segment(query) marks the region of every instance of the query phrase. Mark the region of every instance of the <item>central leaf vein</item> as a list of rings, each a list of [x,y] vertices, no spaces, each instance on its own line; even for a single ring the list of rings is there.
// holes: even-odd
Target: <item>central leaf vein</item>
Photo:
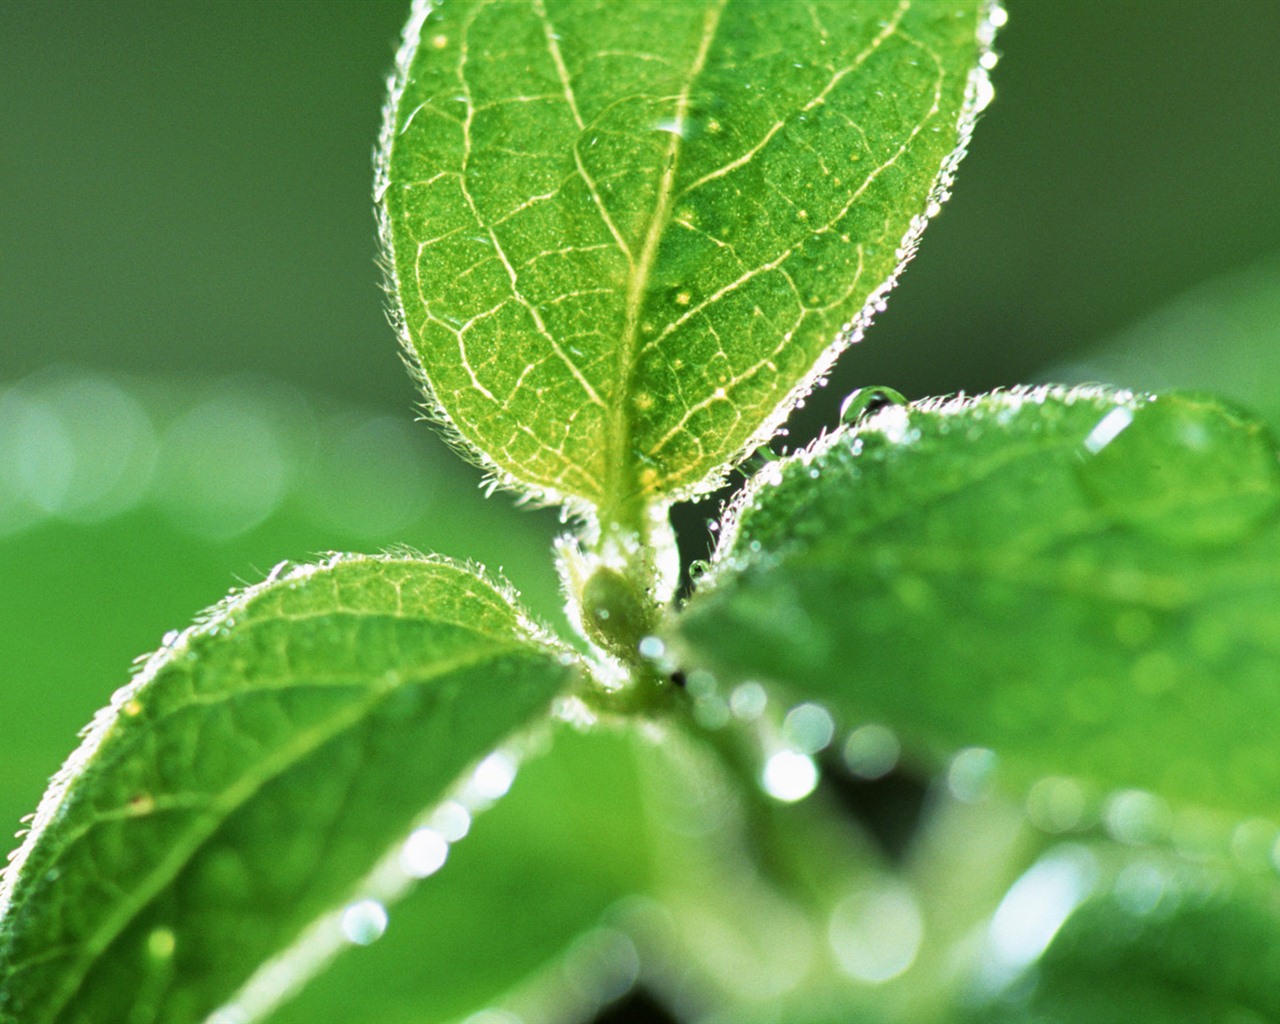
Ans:
[[[662,236],[671,218],[681,143],[685,133],[693,85],[705,66],[727,0],[721,0],[706,10],[699,46],[676,100],[673,129],[670,133],[664,168],[638,262],[634,264],[629,275],[622,343],[619,347],[618,378],[622,386],[609,425],[609,452],[612,458],[607,470],[607,493],[616,504],[624,505],[633,499],[638,489],[635,479],[635,455],[632,450],[634,425],[630,398],[639,355],[637,348],[640,330],[641,311]],[[609,511],[626,519],[627,511],[616,508]]]

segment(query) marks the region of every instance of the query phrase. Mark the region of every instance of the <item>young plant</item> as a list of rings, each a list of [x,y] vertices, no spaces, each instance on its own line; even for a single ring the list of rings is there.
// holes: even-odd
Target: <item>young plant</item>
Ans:
[[[344,945],[368,945],[387,927],[387,905],[420,877],[455,894],[445,929],[470,914],[522,936],[518,963],[483,962],[463,927],[442,981],[424,982],[411,1007],[365,1002],[369,1020],[441,1019],[503,1005],[530,1021],[586,1018],[641,977],[685,1020],[811,1021],[1050,1020],[1159,1019],[1270,1019],[1280,1012],[1257,951],[1278,938],[1269,883],[1226,862],[1266,860],[1278,760],[1257,722],[1276,711],[1280,471],[1272,435],[1251,416],[1207,396],[1048,386],[907,404],[883,388],[850,396],[840,426],[784,458],[769,457],[724,511],[715,554],[684,601],[670,506],[711,493],[763,445],[877,311],[948,190],[977,115],[990,99],[991,39],[1004,14],[988,0],[822,2],[449,0],[415,6],[391,88],[375,181],[395,321],[434,420],[498,485],[563,509],[570,527],[555,552],[576,637],[557,637],[522,611],[514,591],[478,567],[406,551],[282,566],[169,637],[95,719],[49,788],[0,885],[0,1019],[9,1024],[92,1022],[245,1024],[269,1016]],[[878,777],[900,752],[907,764],[947,782],[906,857],[884,856],[861,826],[832,814],[821,772]],[[523,756],[560,770],[504,799],[513,830],[469,876],[465,848],[444,864],[471,815],[505,796]],[[552,850],[566,873],[609,861],[597,891],[558,890],[555,927],[525,920],[541,902],[524,862]],[[1215,972],[1185,950],[1225,935],[1246,951],[1239,976]],[[844,765],[825,753],[840,728]]]

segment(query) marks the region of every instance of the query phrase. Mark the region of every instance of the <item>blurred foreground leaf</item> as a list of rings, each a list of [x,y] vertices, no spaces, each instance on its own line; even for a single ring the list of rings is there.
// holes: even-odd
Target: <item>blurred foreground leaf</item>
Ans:
[[[934,765],[964,748],[991,748],[1009,781],[1021,787],[1049,774],[1073,776],[1104,788],[1142,787],[1169,798],[1245,814],[1274,814],[1280,771],[1275,755],[1280,699],[1275,683],[1280,656],[1280,471],[1272,436],[1258,420],[1208,398],[1174,394],[1155,397],[1091,390],[1038,389],[908,407],[893,405],[760,474],[734,511],[714,569],[677,624],[688,662],[731,676],[775,679],[797,695],[827,700],[850,725],[873,719],[900,731],[906,750]],[[991,767],[993,758],[970,757],[967,768]]]
[[[303,1024],[332,1019],[354,1024],[410,1024],[457,1019],[497,1002],[511,989],[543,973],[539,994],[563,1011],[557,1019],[571,1017],[574,1008],[593,1009],[593,985],[610,981],[609,963],[593,978],[589,967],[571,958],[561,969],[557,964],[580,937],[603,923],[604,912],[622,897],[649,889],[649,835],[637,779],[636,738],[632,730],[599,730],[586,735],[558,724],[548,752],[523,763],[510,794],[472,821],[468,834],[450,848],[444,869],[424,880],[393,907],[386,937],[370,948],[354,948],[269,1019],[274,1024]]]
[[[437,559],[350,556],[287,571],[226,601],[185,633],[172,635],[93,725],[44,798],[28,838],[0,888],[0,1018],[28,1022],[111,1020],[183,1022],[200,1020],[233,994],[263,960],[289,946],[316,917],[354,897],[377,860],[480,756],[547,707],[572,672],[568,659],[532,634],[506,597],[463,566]]]
[[[1053,369],[1046,377],[1068,383],[1104,382],[1125,387],[1158,390],[1191,388],[1211,390],[1246,405],[1275,425],[1280,423],[1280,257],[1275,254],[1252,264],[1211,279],[1186,292],[1100,346]]]
[[[1092,898],[1071,915],[1036,964],[993,1003],[969,1018],[974,1024],[1129,1024],[1135,1021],[1159,1021],[1163,1024],[1259,1024],[1280,1019],[1280,908],[1274,890],[1224,880],[1187,882],[1194,870],[1136,860],[1120,873],[1114,888]]]

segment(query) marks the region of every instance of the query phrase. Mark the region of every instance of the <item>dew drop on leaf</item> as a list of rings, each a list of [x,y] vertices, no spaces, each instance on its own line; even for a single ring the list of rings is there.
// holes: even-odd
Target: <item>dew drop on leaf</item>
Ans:
[[[764,712],[767,702],[767,693],[759,683],[747,682],[736,687],[731,693],[729,705],[735,717],[745,721],[755,720]]]
[[[1120,907],[1131,915],[1140,917],[1151,915],[1174,894],[1172,884],[1165,871],[1154,864],[1139,861],[1125,866],[1118,874],[1113,886],[1113,894]]]
[[[1058,833],[1069,831],[1079,827],[1083,822],[1086,806],[1085,791],[1075,779],[1059,776],[1049,776],[1038,781],[1030,788],[1026,803],[1027,814],[1033,824],[1047,832]]]
[[[1106,829],[1112,838],[1127,845],[1144,845],[1167,837],[1171,822],[1170,811],[1166,804],[1153,794],[1140,790],[1131,789],[1117,792],[1109,798],[1103,812],[1103,818]]]
[[[831,948],[842,970],[854,979],[872,984],[883,984],[902,974],[914,963],[924,936],[924,920],[918,904],[909,889],[901,883],[888,881],[849,896],[835,907],[829,922],[828,937]]]
[[[467,809],[456,801],[450,800],[442,804],[432,812],[427,826],[439,834],[448,842],[455,842],[467,836],[471,826],[471,815]]]
[[[444,864],[448,857],[449,843],[441,833],[429,827],[416,829],[408,838],[401,849],[399,859],[400,867],[409,878],[425,878],[437,872]]]
[[[892,730],[880,724],[870,723],[853,731],[846,740],[842,749],[842,755],[846,766],[852,774],[859,778],[870,781],[878,779],[892,771],[896,765],[900,754],[900,743]]]
[[[797,802],[811,794],[817,785],[819,776],[816,764],[809,756],[791,749],[783,749],[771,755],[766,762],[762,773],[761,784],[765,792],[775,799],[785,803]]]
[[[343,910],[340,921],[342,933],[347,940],[355,945],[366,946],[376,941],[384,934],[388,924],[388,914],[382,903],[371,899],[364,899],[351,904]]]
[[[644,637],[639,641],[638,648],[639,654],[646,659],[658,659],[662,657],[665,652],[665,644],[661,639],[655,636],[649,635]]]
[[[997,755],[990,749],[977,747],[963,749],[953,757],[947,772],[947,786],[953,797],[965,803],[975,803],[983,799],[990,789],[993,776],[998,764]]]
[[[819,704],[809,702],[795,706],[787,714],[784,720],[782,730],[784,739],[792,749],[807,755],[815,754],[829,745],[834,734],[834,722],[830,712]]]
[[[480,762],[464,789],[465,794],[474,798],[478,804],[483,805],[500,798],[506,794],[515,780],[518,767],[515,758],[505,751],[496,751]]]

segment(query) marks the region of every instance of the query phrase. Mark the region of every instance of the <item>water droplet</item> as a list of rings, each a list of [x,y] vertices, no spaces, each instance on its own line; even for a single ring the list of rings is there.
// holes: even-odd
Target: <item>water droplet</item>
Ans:
[[[665,652],[665,644],[661,639],[655,636],[646,636],[640,640],[638,647],[638,651],[641,656],[647,659],[657,659],[662,657]]]
[[[923,940],[924,922],[919,906],[908,888],[902,883],[888,881],[853,894],[836,905],[829,922],[828,940],[840,966],[850,977],[871,984],[883,984],[904,973],[915,960]]]
[[[750,721],[759,717],[765,710],[767,703],[767,693],[759,683],[747,682],[735,687],[730,696],[729,705],[734,716],[745,721]]]
[[[1271,822],[1264,819],[1251,819],[1238,824],[1231,833],[1230,844],[1231,853],[1236,862],[1246,869],[1258,873],[1272,871],[1271,854],[1276,845],[1278,832],[1277,827]]]
[[[713,674],[704,669],[694,669],[687,674],[685,687],[689,695],[695,699],[705,699],[715,696],[717,692],[717,682]]]
[[[783,738],[793,750],[809,755],[815,754],[827,747],[830,743],[834,734],[834,720],[827,709],[816,703],[805,703],[792,708],[785,717],[782,728]]]
[[[713,696],[697,699],[694,704],[693,716],[698,725],[705,729],[713,731],[724,727],[730,721],[731,715],[728,704],[718,697]]]
[[[1125,866],[1118,874],[1113,885],[1113,895],[1121,908],[1136,916],[1146,916],[1152,914],[1168,896],[1172,895],[1170,881],[1165,872],[1156,865],[1139,861]]]
[[[447,859],[449,848],[448,842],[440,832],[428,827],[416,829],[408,838],[400,850],[399,861],[401,868],[407,876],[418,879],[428,877],[436,872],[443,866]]]
[[[508,792],[515,779],[518,767],[515,757],[504,751],[495,751],[479,763],[466,788],[483,802],[487,802],[499,799]]]
[[[898,391],[889,388],[876,386],[857,389],[845,398],[840,409],[840,422],[846,424],[854,424],[865,417],[872,415],[891,405],[908,405],[907,400]]]
[[[354,945],[367,946],[378,940],[385,933],[388,923],[388,914],[382,903],[371,899],[366,899],[355,902],[344,909],[341,916],[340,925],[343,936]]]
[[[975,112],[983,112],[995,99],[995,90],[985,69],[980,69],[973,78],[973,108]]]
[[[896,766],[900,752],[900,744],[894,732],[883,725],[873,723],[860,727],[849,735],[842,749],[842,754],[846,765],[851,773],[862,779],[875,780],[889,773]]]
[[[1109,798],[1103,811],[1103,819],[1107,830],[1113,839],[1129,845],[1142,845],[1164,838],[1169,832],[1171,817],[1168,807],[1159,798],[1142,790],[1124,790],[1114,794]]]
[[[1071,830],[1081,826],[1085,809],[1085,793],[1080,784],[1073,779],[1055,776],[1041,779],[1030,788],[1026,803],[1028,816],[1035,825],[1045,831],[1057,833]]]
[[[640,958],[634,943],[627,935],[615,929],[602,927],[592,930],[576,940],[565,955],[562,971],[572,988],[590,1004],[599,1005],[615,1000],[626,994],[634,985],[639,976]]]
[[[439,834],[448,842],[456,842],[467,835],[471,826],[471,814],[464,806],[456,801],[449,800],[443,803],[432,812],[428,821],[428,827]]]
[[[1084,441],[1086,456],[1077,474],[1084,492],[1114,520],[1175,545],[1229,544],[1245,538],[1280,507],[1280,463],[1271,433],[1261,421],[1208,397],[1171,393],[1132,409],[1117,407],[1103,416]]]
[[[962,750],[954,756],[948,768],[947,783],[950,792],[956,799],[966,803],[975,803],[981,800],[988,794],[998,762],[997,755],[989,749],[974,747]]]
[[[775,753],[766,760],[761,780],[762,787],[767,794],[777,800],[788,803],[796,802],[810,795],[816,787],[819,777],[816,763],[806,755],[790,749],[785,749]]]
[[[1132,423],[1135,411],[1125,406],[1119,406],[1106,413],[1085,438],[1083,445],[1090,454],[1096,454],[1106,447]]]

